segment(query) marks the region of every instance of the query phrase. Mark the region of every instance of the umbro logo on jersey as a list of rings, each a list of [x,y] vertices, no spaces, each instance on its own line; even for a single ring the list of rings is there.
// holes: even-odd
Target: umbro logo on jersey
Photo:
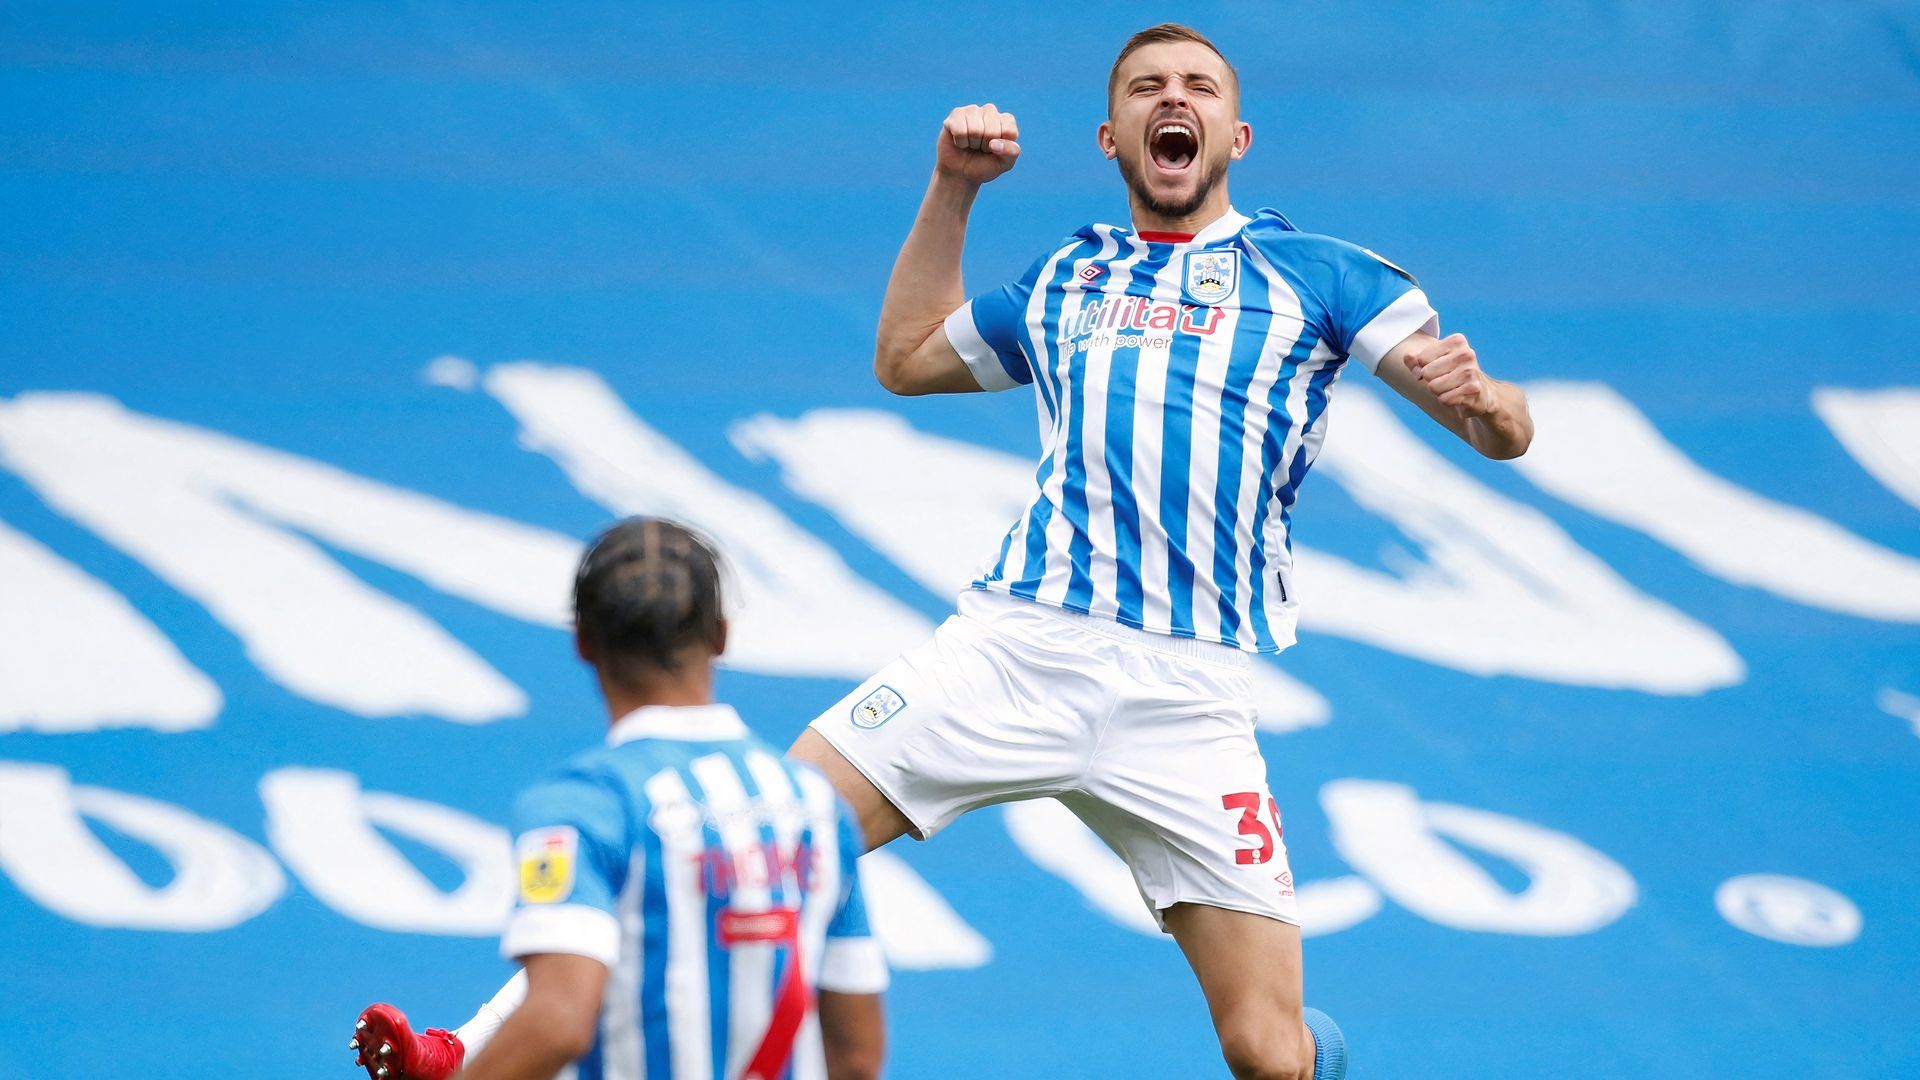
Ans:
[[[1106,272],[1106,268],[1099,264],[1088,264],[1077,276],[1081,281],[1090,283],[1098,279]]]

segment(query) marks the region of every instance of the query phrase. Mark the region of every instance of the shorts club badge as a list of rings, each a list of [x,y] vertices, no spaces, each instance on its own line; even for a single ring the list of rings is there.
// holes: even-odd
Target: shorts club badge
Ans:
[[[865,729],[878,728],[907,706],[902,696],[891,688],[883,685],[877,688],[862,699],[851,709],[850,719],[855,726]]]
[[[1185,255],[1184,278],[1187,297],[1197,304],[1208,305],[1219,304],[1232,296],[1237,286],[1239,259],[1239,252],[1234,250],[1207,250],[1190,252]]]
[[[516,844],[521,899],[528,904],[544,904],[562,902],[571,894],[579,833],[573,828],[562,826],[532,831],[521,835]]]

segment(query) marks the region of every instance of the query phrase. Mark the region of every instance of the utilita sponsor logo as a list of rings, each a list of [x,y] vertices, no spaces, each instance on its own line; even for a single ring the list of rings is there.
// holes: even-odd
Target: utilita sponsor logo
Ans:
[[[1143,296],[1123,296],[1091,300],[1072,319],[1063,322],[1058,339],[1063,346],[1083,337],[1109,332],[1121,334],[1146,332],[1150,341],[1160,341],[1150,336],[1155,330],[1169,335],[1174,332],[1211,336],[1219,329],[1223,309],[1196,305],[1159,302]],[[1082,349],[1099,343],[1098,339],[1081,344]]]

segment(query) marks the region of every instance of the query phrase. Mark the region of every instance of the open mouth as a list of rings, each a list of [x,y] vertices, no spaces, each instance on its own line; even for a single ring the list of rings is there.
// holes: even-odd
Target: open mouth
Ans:
[[[1165,122],[1152,129],[1149,141],[1149,150],[1154,163],[1164,170],[1176,172],[1184,170],[1193,162],[1198,150],[1198,140],[1193,127],[1181,122]]]

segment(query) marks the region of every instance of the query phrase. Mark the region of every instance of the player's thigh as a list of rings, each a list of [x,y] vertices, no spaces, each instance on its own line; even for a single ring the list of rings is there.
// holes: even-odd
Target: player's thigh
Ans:
[[[1162,912],[1163,923],[1181,947],[1201,987],[1220,1040],[1230,1061],[1291,1062],[1300,1056],[1305,1036],[1301,1021],[1303,998],[1301,928],[1268,916],[1194,903],[1179,903]]]
[[[803,731],[788,752],[789,756],[819,769],[853,810],[860,824],[867,849],[871,850],[892,841],[910,830],[911,822],[879,789],[818,732],[810,727]]]

